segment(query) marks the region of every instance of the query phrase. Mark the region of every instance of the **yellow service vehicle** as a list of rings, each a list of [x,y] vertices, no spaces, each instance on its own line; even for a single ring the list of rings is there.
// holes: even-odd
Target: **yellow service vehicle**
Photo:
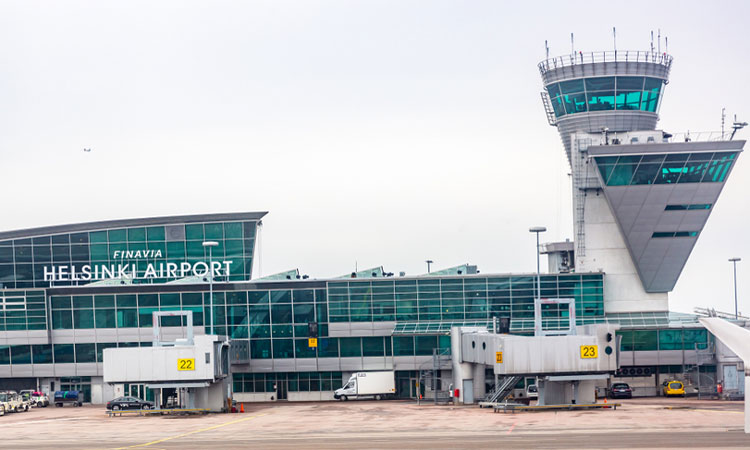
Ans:
[[[663,382],[663,392],[665,397],[672,396],[680,396],[684,397],[686,396],[684,385],[681,381],[673,380]]]

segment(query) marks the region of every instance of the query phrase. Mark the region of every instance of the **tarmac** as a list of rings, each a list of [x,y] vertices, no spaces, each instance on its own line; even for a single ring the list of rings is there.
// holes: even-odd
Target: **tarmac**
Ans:
[[[57,408],[53,406],[0,417],[0,448],[109,449],[222,449],[245,448],[280,449],[294,448],[335,449],[365,448],[382,449],[446,449],[450,448],[569,449],[724,448],[750,448],[750,436],[744,433],[743,403],[712,400],[645,398],[617,401],[623,405],[615,409],[572,411],[549,411],[509,414],[497,413],[474,406],[437,406],[406,401],[366,401],[245,404],[245,414],[212,414],[204,416],[134,416],[108,417],[102,405]]]

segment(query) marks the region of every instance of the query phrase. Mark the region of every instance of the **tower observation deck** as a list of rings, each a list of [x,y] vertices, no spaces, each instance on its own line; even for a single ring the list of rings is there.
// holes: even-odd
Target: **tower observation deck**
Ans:
[[[574,266],[576,271],[597,271],[605,273],[604,308],[606,313],[620,313],[668,310],[668,294],[675,286],[684,266],[712,211],[745,143],[722,136],[717,140],[670,139],[674,135],[656,129],[664,89],[669,80],[673,59],[669,54],[650,51],[607,51],[603,52],[578,52],[542,61],[538,65],[544,88],[541,95],[549,123],[558,128],[571,168],[574,227]]]
[[[538,64],[545,89],[541,94],[550,125],[557,126],[569,160],[572,164],[570,134],[575,131],[599,133],[606,128],[610,132],[623,132],[641,130],[655,130],[657,122],[661,96],[668,81],[673,58],[668,54],[649,51],[604,51],[600,52],[583,52],[547,59]]]

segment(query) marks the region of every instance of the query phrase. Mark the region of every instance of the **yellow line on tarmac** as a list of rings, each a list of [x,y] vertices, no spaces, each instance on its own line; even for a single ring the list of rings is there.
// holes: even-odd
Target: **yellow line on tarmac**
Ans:
[[[191,435],[208,431],[226,426],[231,425],[267,415],[267,413],[265,413],[236,420],[204,428],[173,436],[153,441],[147,443],[134,445],[125,447],[121,447],[114,450],[119,450],[133,448],[145,447],[160,443],[171,440]]]
[[[695,411],[708,412],[727,413],[740,414],[744,414],[744,411],[721,410],[715,409],[707,409],[679,407],[665,407],[665,409],[677,411]]]

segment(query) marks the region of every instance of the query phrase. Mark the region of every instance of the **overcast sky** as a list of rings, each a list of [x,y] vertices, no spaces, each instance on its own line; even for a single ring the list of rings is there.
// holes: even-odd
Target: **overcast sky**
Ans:
[[[750,11],[748,2],[647,2],[353,1],[0,1],[0,184],[3,202],[0,230],[111,219],[214,212],[267,211],[255,271],[265,275],[296,267],[313,277],[328,277],[382,264],[391,272],[424,273],[428,257],[440,268],[466,263],[477,264],[484,274],[535,271],[534,238],[528,226],[547,225],[544,241],[572,238],[572,217],[567,162],[557,130],[547,124],[539,95],[542,85],[536,64],[545,57],[544,41],[548,39],[552,56],[570,53],[570,33],[574,32],[577,50],[612,50],[612,26],[617,27],[617,49],[648,50],[651,30],[661,29],[675,58],[658,126],[671,132],[719,130],[721,109],[749,120],[748,59],[750,43],[744,31]],[[690,312],[695,305],[733,311],[731,256],[746,258],[738,267],[740,310],[750,312],[750,240],[746,231],[750,210],[750,159],[741,157],[670,298],[670,309]]]

